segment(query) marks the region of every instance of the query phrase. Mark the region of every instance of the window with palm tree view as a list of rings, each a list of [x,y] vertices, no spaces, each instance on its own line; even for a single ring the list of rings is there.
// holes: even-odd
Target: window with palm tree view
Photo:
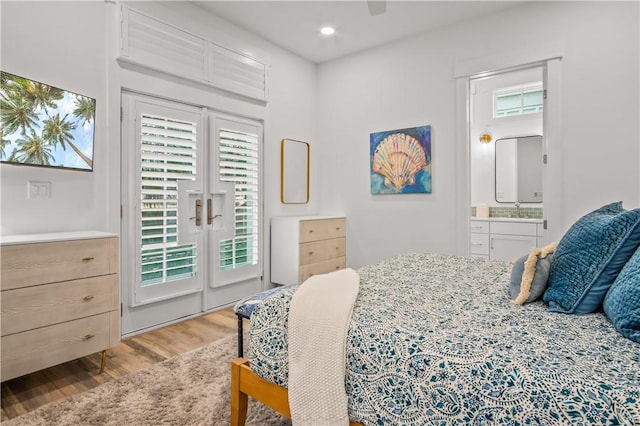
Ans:
[[[96,103],[95,99],[64,90],[29,79],[0,71],[1,84],[0,91],[0,117],[2,121],[0,145],[0,161],[5,162],[43,166],[71,168],[89,171],[93,169],[93,150],[95,111]]]

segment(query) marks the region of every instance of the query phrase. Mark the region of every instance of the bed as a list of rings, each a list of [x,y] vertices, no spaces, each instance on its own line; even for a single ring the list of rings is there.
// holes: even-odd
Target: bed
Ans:
[[[347,335],[345,385],[348,397],[348,414],[352,424],[377,425],[484,424],[607,424],[640,425],[640,345],[620,335],[605,314],[571,315],[550,312],[544,302],[515,305],[509,303],[508,290],[512,264],[464,257],[414,252],[359,269],[360,289],[354,305]],[[287,316],[292,296],[298,287],[294,286],[268,297],[252,314],[247,359],[237,359],[232,366],[232,426],[244,424],[248,395],[288,416],[287,391],[288,370],[287,343]]]

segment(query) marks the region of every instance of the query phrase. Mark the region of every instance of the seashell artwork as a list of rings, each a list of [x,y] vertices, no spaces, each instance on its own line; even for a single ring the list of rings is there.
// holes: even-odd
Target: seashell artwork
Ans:
[[[371,151],[371,194],[396,193],[431,193],[431,153],[430,126],[422,126],[414,128],[374,133],[370,135]]]

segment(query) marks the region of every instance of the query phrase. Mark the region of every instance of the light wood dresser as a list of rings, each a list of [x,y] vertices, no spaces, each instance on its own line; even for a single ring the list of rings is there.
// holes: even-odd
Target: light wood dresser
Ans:
[[[5,236],[0,238],[1,340],[0,374],[3,381],[103,350],[101,372],[104,368],[106,350],[120,341],[120,314],[118,264],[118,240],[114,234],[95,231]]]
[[[346,268],[346,218],[333,216],[300,216],[298,217],[274,217],[271,221],[271,281],[280,284],[288,284],[301,283],[311,276]]]

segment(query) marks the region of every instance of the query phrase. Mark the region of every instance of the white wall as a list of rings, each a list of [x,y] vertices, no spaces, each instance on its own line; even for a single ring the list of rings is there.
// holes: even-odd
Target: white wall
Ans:
[[[223,111],[232,111],[238,104],[238,98],[205,86],[190,83],[182,86],[173,78],[166,79],[157,73],[141,78],[133,73],[121,70],[115,60],[117,52],[115,35],[117,6],[100,1],[72,2],[0,2],[2,30],[2,70],[10,72],[92,97],[97,99],[95,164],[93,173],[1,165],[1,234],[97,229],[119,233],[120,175],[120,136],[119,121],[120,85],[132,89],[136,81],[144,80],[145,87],[162,96],[175,97],[177,91],[203,105],[218,104]],[[268,218],[274,215],[316,214],[320,204],[320,160],[316,152],[316,68],[314,64],[298,57],[186,2],[140,2],[135,6],[151,12],[159,18],[231,48],[256,55],[271,64],[270,100],[262,114],[265,121],[264,154],[265,182],[264,187],[266,248],[265,267],[268,278]],[[280,200],[280,142],[282,138],[291,138],[310,142],[312,155],[310,204],[305,205],[281,205]],[[47,200],[27,200],[27,184],[28,180],[51,181],[51,198]]]
[[[328,170],[323,207],[327,212],[340,211],[348,215],[348,264],[355,267],[410,250],[425,250],[447,253],[455,252],[456,159],[455,144],[455,85],[453,70],[456,63],[503,51],[514,51],[521,45],[561,41],[564,47],[562,63],[562,180],[563,202],[560,228],[565,229],[581,215],[611,201],[622,200],[627,208],[639,207],[638,163],[640,139],[638,126],[639,106],[639,15],[637,2],[538,2],[522,4],[489,17],[482,26],[479,20],[433,32],[320,65],[318,71],[318,136],[322,144],[323,160]],[[371,196],[369,189],[369,134],[377,131],[425,125],[432,125],[433,193],[428,195],[403,195]]]
[[[97,99],[94,157],[94,172],[87,172],[0,164],[1,191],[0,220],[0,234],[9,234],[92,229],[107,230],[108,214],[118,214],[118,205],[109,206],[107,198],[110,185],[119,178],[117,166],[107,162],[109,145],[118,142],[108,138],[107,121],[106,35],[105,4],[100,2],[0,2],[1,17],[1,64],[2,70]],[[51,199],[27,199],[27,187],[30,180],[51,182]]]

